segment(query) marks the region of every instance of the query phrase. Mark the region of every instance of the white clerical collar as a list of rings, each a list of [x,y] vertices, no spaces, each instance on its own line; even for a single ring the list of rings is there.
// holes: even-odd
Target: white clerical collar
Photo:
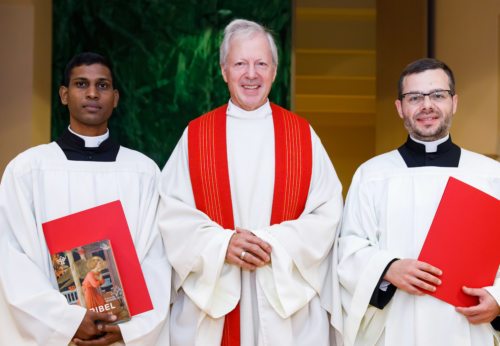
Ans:
[[[270,105],[269,100],[263,105],[256,109],[251,111],[247,111],[237,106],[229,99],[227,111],[227,115],[238,118],[247,119],[255,119],[264,118],[270,115],[272,115],[272,111]]]
[[[107,129],[106,133],[102,135],[96,136],[84,136],[79,134],[75,132],[68,125],[68,130],[75,135],[83,139],[85,143],[85,147],[93,148],[98,147],[99,147],[102,142],[109,138],[109,129]]]
[[[449,133],[448,135],[440,139],[433,141],[428,142],[424,141],[418,140],[411,136],[410,137],[413,141],[424,145],[427,153],[432,153],[437,151],[437,148],[439,144],[443,143],[448,140],[449,136]]]

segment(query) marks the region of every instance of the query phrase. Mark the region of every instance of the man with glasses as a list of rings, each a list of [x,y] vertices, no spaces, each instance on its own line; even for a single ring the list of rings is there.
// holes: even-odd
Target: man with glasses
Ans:
[[[344,334],[346,344],[351,345],[490,345],[494,345],[494,331],[490,324],[500,313],[500,278],[493,287],[477,288],[463,287],[464,293],[478,298],[479,304],[469,308],[456,308],[427,294],[434,291],[441,283],[442,270],[417,259],[449,177],[454,176],[498,198],[500,194],[500,164],[496,161],[461,148],[452,142],[449,131],[458,100],[453,73],[447,65],[435,59],[420,59],[408,65],[400,75],[396,108],[409,134],[407,141],[400,148],[376,157],[363,164],[355,173],[347,198],[339,243],[339,279],[341,284],[343,309],[345,313]]]

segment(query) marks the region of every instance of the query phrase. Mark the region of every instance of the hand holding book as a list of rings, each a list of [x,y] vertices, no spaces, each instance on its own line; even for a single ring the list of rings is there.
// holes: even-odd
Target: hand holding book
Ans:
[[[120,337],[114,341],[118,341],[122,339],[119,327],[111,324],[116,322],[117,318],[116,315],[112,315],[108,313],[100,313],[89,310],[88,309],[82,321],[73,338],[73,343],[78,346],[81,345],[84,340],[92,340],[95,342],[104,341],[103,338],[110,332],[114,338]],[[103,343],[103,345],[107,345],[111,343]],[[109,335],[106,340],[110,337]]]

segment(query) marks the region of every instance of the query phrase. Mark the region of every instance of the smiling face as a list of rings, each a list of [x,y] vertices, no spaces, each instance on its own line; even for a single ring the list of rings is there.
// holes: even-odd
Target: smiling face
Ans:
[[[245,110],[254,110],[266,103],[271,87],[276,75],[276,67],[272,59],[272,55],[270,46],[265,34],[257,33],[249,37],[241,35],[233,37],[230,42],[230,46],[225,65],[221,66],[222,73],[224,80],[228,85],[232,103]]]
[[[445,137],[449,132],[452,118],[456,111],[458,98],[456,94],[442,101],[432,101],[427,95],[422,103],[415,105],[410,105],[406,98],[400,100],[396,100],[395,104],[400,117],[404,120],[405,127],[411,136],[416,139],[424,141],[433,141]],[[433,69],[418,73],[407,75],[404,79],[402,93],[404,94],[412,92],[424,93],[428,93],[439,90],[449,90],[450,88],[448,75],[441,69]]]
[[[82,65],[74,67],[71,72],[68,86],[61,86],[59,92],[62,104],[67,105],[70,113],[70,128],[77,133],[86,136],[95,136],[104,134],[107,129],[108,120],[118,103],[119,95],[117,90],[113,88],[113,83],[110,70],[105,66],[101,64],[93,64],[91,65]]]

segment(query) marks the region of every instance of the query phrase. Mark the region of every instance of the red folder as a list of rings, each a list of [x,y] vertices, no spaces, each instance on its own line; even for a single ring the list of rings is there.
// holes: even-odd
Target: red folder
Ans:
[[[418,259],[441,269],[443,273],[441,277],[442,284],[438,286],[436,291],[428,294],[456,306],[465,307],[478,305],[478,298],[463,294],[462,287],[480,288],[493,285],[500,262],[500,201],[494,197],[450,176],[429,231]]]
[[[109,239],[112,245],[116,263],[120,275],[131,316],[154,309],[128,226],[120,200],[109,203],[105,204],[44,223],[42,225],[48,249],[51,254],[68,250],[80,246],[105,239]]]

